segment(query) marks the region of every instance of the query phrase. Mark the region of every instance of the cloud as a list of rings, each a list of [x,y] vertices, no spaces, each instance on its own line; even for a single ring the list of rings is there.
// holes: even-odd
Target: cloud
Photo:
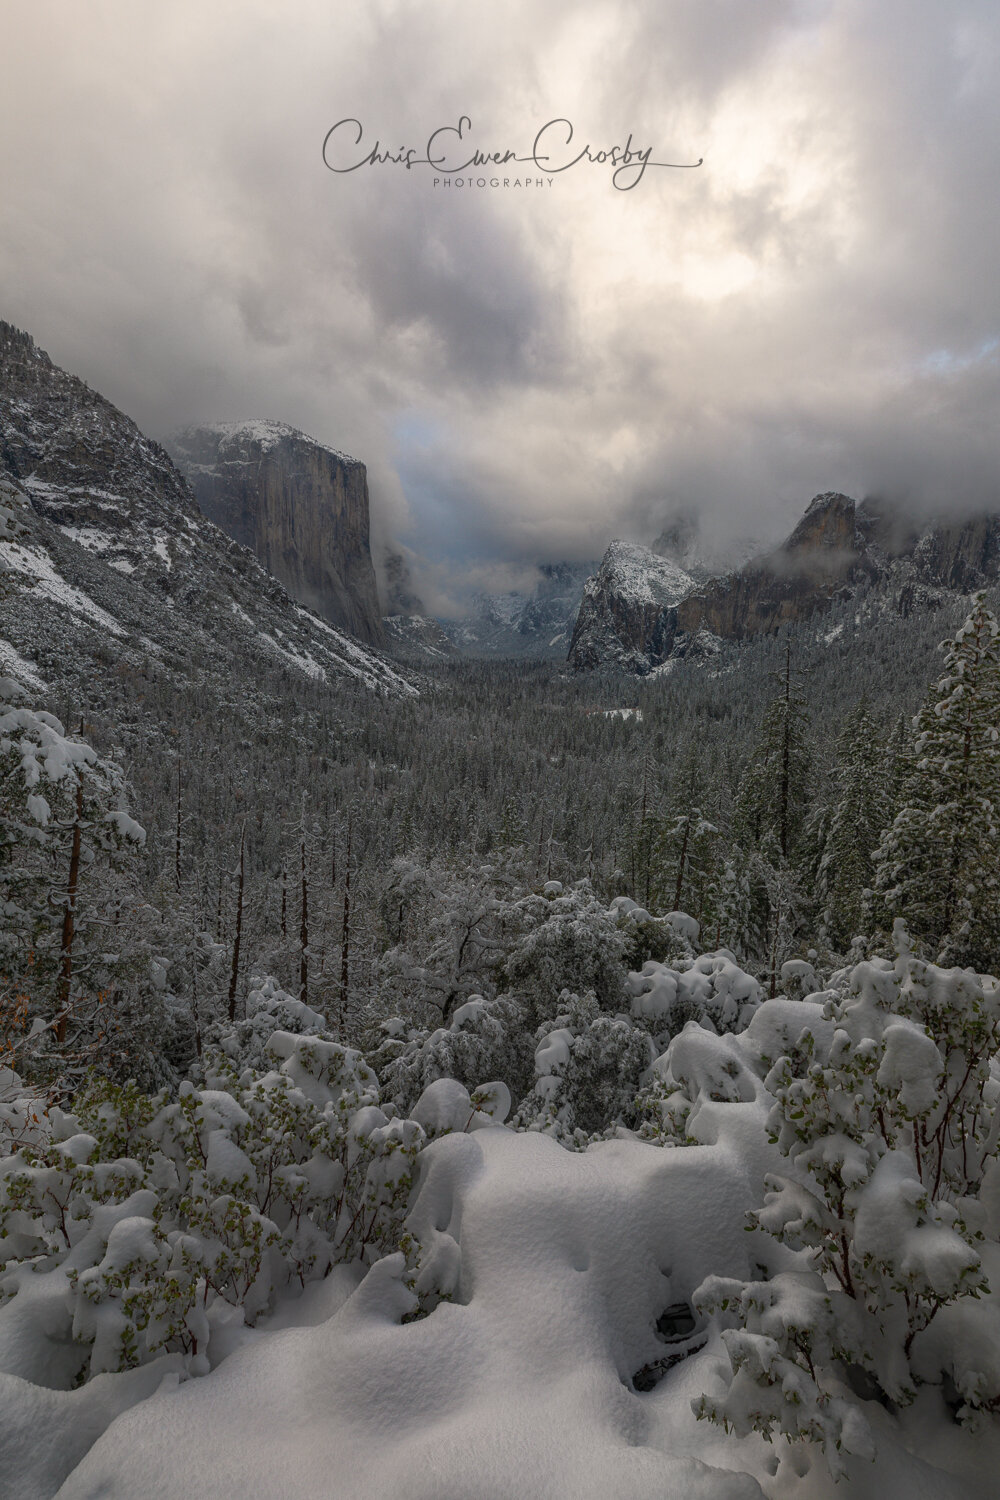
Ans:
[[[378,536],[403,540],[442,600],[543,560],[594,558],[616,532],[649,541],[673,509],[697,508],[713,539],[732,531],[774,541],[818,490],[890,493],[915,509],[996,504],[999,289],[994,185],[1000,140],[998,25],[992,0],[759,0],[607,0],[484,8],[444,1],[250,1],[137,6],[126,0],[17,3],[6,19],[7,64],[0,123],[8,148],[0,165],[0,309],[158,436],[184,421],[266,414],[285,419],[367,461]],[[386,167],[337,176],[323,168],[319,143],[334,120],[354,115],[389,149],[412,145],[468,113],[477,145],[522,148],[545,120],[565,115],[595,151],[632,137],[664,160],[706,159],[697,171],[649,170],[634,191],[615,192],[606,167],[582,164],[541,188],[433,188],[431,173]]]

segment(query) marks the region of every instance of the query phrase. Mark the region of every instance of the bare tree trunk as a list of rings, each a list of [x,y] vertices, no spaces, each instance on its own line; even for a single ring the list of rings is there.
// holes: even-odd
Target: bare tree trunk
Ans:
[[[681,910],[681,899],[690,832],[691,818],[690,810],[686,818],[680,853],[674,899],[674,910]]]
[[[776,902],[774,920],[774,929],[770,959],[769,990],[769,998],[776,998],[778,980],[777,963],[780,927],[782,911],[779,896]]]
[[[81,775],[77,782],[67,895],[63,915],[61,938],[61,966],[59,983],[57,991],[57,1021],[55,1035],[57,1042],[61,1044],[65,1041],[68,1011],[70,1003],[73,971],[73,949],[76,927],[76,916],[82,840],[83,804],[83,783]]]
[[[789,639],[786,643],[786,659],[784,689],[785,709],[783,725],[782,754],[782,767],[780,789],[780,845],[782,856],[787,859],[789,842],[790,761],[791,712],[790,707],[790,666],[791,644]]]
[[[236,1005],[244,904],[245,861],[245,822],[241,827],[240,854],[235,933],[233,946],[232,963],[228,999],[228,1017],[231,1022],[235,1020],[236,1012]]]

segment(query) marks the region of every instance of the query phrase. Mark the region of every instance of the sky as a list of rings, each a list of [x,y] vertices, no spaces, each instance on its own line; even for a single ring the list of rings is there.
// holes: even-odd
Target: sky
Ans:
[[[709,549],[749,536],[773,543],[822,490],[889,496],[915,511],[970,510],[1000,501],[1000,15],[994,0],[522,0],[487,7],[452,0],[181,0],[1,0],[5,81],[0,100],[0,312],[161,440],[182,423],[264,416],[285,420],[367,463],[376,540],[404,547],[429,609],[458,612],[472,589],[519,584],[539,561],[597,559],[614,534],[648,543],[677,511],[697,513]],[[561,173],[517,162],[444,178],[433,166],[383,162],[342,173],[324,165],[323,140],[339,121],[357,119],[328,142],[327,162],[348,166],[373,148],[424,156],[431,133],[465,118],[464,135],[437,136],[434,154],[457,166],[466,148],[529,155],[540,127],[567,120],[541,137],[549,165],[628,143],[664,164],[613,182],[613,166],[584,159]]]

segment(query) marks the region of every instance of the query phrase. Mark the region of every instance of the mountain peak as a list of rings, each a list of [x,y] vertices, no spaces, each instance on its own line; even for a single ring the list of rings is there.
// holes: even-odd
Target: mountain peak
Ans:
[[[217,452],[231,457],[232,451],[252,446],[264,453],[270,452],[284,442],[300,443],[328,452],[344,465],[360,465],[360,461],[353,458],[330,445],[312,437],[290,424],[280,420],[268,418],[250,418],[238,421],[202,422],[189,424],[175,431],[170,437],[170,446],[193,467],[195,461],[186,459],[189,453],[205,449],[207,444],[214,444]]]
[[[371,644],[382,644],[384,636],[369,537],[369,499],[365,466],[280,420],[252,419],[247,421],[193,424],[174,434],[171,442],[178,464],[188,479],[203,513],[235,540],[248,547],[298,602],[307,605],[324,619]]]
[[[839,492],[825,492],[815,496],[810,502],[804,514],[780,549],[787,554],[820,549],[835,549],[846,553],[856,551],[856,504],[853,499]]]

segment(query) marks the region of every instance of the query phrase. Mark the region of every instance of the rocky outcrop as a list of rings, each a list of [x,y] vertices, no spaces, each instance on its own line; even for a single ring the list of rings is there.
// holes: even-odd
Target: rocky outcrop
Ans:
[[[627,544],[614,542],[598,576],[588,583],[569,656],[570,664],[580,671],[607,664],[642,673],[711,639],[736,640],[774,631],[828,609],[833,598],[849,593],[866,581],[891,591],[900,613],[941,602],[948,592],[967,593],[1000,578],[1000,518],[994,514],[917,525],[898,508],[871,498],[859,505],[847,495],[829,492],[816,496],[787,540],[778,549],[752,560],[738,570],[688,589],[680,598],[636,605],[643,588],[633,577],[623,588],[614,559]],[[644,572],[643,548],[631,548],[635,571]]]
[[[0,321],[0,469],[26,484],[37,512],[58,525],[77,529],[95,527],[111,539],[118,530],[125,540],[137,527],[152,535],[160,523],[175,525],[178,517],[196,518],[199,513],[190,489],[164,449],[141,433],[133,421],[80,379],[56,366],[29,334]]]
[[[838,587],[855,582],[863,573],[874,574],[878,567],[869,555],[865,528],[858,526],[855,501],[842,494],[831,492],[816,496],[787,540],[775,551],[748,563],[741,570],[712,582],[683,601],[676,611],[675,630],[691,634],[703,628],[722,638],[740,639],[748,635],[770,632],[825,607]]]
[[[578,671],[610,666],[643,675],[668,656],[676,633],[676,605],[694,587],[692,577],[671,560],[641,546],[620,540],[612,541],[596,575],[586,583],[570,647],[569,661]]]
[[[325,693],[327,684],[410,696],[417,690],[405,671],[299,605],[253,555],[204,517],[186,481],[164,449],[143,434],[131,419],[82,381],[55,365],[26,333],[0,322],[0,507],[12,517],[0,538],[0,570],[4,578],[0,666],[28,686],[50,689],[56,702],[100,704],[111,680],[133,683],[136,699],[129,709],[154,733],[178,734],[177,723],[168,724],[179,694],[196,690],[200,701],[229,716],[285,675]]]
[[[191,426],[174,435],[170,444],[178,464],[188,478],[203,513],[230,536],[252,550],[270,573],[281,581],[293,598],[370,645],[383,643],[384,637],[369,538],[369,499],[365,466],[281,422],[261,421]]]

